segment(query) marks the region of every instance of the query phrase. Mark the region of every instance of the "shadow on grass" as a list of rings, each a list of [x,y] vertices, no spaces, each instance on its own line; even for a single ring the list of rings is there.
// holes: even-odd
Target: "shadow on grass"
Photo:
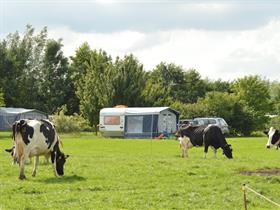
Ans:
[[[72,175],[70,176],[54,177],[48,178],[43,180],[39,180],[39,181],[47,184],[60,183],[70,183],[77,182],[86,181],[86,178],[81,176],[76,175]]]

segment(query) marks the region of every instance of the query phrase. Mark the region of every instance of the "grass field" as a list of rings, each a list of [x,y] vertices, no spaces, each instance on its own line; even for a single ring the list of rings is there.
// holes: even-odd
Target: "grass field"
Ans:
[[[194,148],[190,150],[188,159],[181,159],[178,142],[171,140],[140,140],[106,139],[89,134],[61,135],[64,145],[63,150],[70,156],[65,165],[65,175],[61,178],[54,177],[51,165],[45,165],[42,158],[35,178],[31,176],[32,164],[26,164],[26,172],[27,180],[21,182],[18,178],[19,169],[17,165],[11,165],[11,159],[8,153],[4,152],[4,148],[10,148],[11,142],[10,133],[1,132],[0,140],[0,209],[89,209],[181,209],[238,210],[243,209],[243,194],[240,186],[244,183],[280,204],[280,176],[240,175],[239,170],[254,170],[260,168],[279,168],[280,151],[265,149],[266,138],[229,138],[228,142],[232,144],[234,159],[230,161],[224,157],[220,149],[217,155],[218,159],[214,158],[210,148],[207,159],[203,159],[203,148]],[[248,193],[248,209],[260,210],[267,209],[276,209],[276,207],[251,193]]]

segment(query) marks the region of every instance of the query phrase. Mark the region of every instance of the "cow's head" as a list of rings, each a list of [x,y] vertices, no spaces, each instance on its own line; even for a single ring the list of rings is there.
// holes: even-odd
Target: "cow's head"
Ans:
[[[268,137],[268,142],[267,140],[266,148],[269,148],[267,149],[271,148],[272,145],[279,146],[280,144],[280,134],[279,130],[278,130],[274,128],[272,126],[268,132],[264,132]]]
[[[69,156],[70,155],[66,155],[62,152],[60,152],[59,150],[57,151],[52,152],[51,157],[52,161],[54,165],[55,174],[56,176],[60,176],[64,175],[64,165],[66,161],[66,160]]]
[[[233,158],[232,153],[233,149],[232,151],[232,148],[230,144],[226,144],[223,148],[223,153],[227,158],[232,159]]]
[[[179,127],[179,128],[175,133],[176,140],[177,139],[180,137],[189,136],[188,134],[189,128],[192,126],[188,125],[183,125]]]

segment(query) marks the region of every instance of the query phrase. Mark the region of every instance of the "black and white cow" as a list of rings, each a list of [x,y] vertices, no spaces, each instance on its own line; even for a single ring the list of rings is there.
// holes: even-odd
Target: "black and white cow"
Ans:
[[[34,169],[33,167],[32,176],[35,176],[39,160],[39,156],[51,154],[51,160],[53,164],[54,170],[56,176],[60,176],[64,174],[64,165],[68,156],[61,152],[59,145],[59,138],[56,131],[54,125],[50,121],[46,120],[19,120],[21,121],[16,121],[13,125],[14,154],[14,159],[19,162],[20,171],[19,178],[24,180],[26,177],[24,171],[24,164],[27,158],[35,156]]]
[[[204,126],[206,125],[197,126],[193,125],[189,125],[185,127],[181,127],[177,132],[176,135],[178,136],[180,141],[180,145],[182,149],[182,155],[183,157],[187,156],[187,150],[192,147],[195,146],[203,146],[204,144],[204,158],[206,158],[206,155],[208,151],[208,147],[210,146],[213,148],[215,156],[216,158],[216,151],[219,147],[223,149],[223,153],[226,157],[230,159],[233,158],[231,145],[227,143],[225,138],[221,130],[218,126],[214,125],[210,125]]]
[[[280,132],[279,130],[272,127],[271,127],[269,131],[267,132],[265,131],[264,133],[268,136],[268,140],[266,146],[267,148],[271,148],[273,144],[274,145],[276,146],[276,149],[278,149],[280,145]]]

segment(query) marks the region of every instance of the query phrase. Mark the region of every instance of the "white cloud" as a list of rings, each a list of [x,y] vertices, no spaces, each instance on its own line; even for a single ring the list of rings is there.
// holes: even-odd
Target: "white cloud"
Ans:
[[[116,33],[81,33],[73,31],[67,28],[51,29],[49,32],[50,37],[57,38],[63,38],[64,47],[64,51],[67,56],[74,55],[75,49],[79,47],[82,43],[87,41],[92,48],[100,48],[104,50],[114,57],[132,53],[144,64],[145,69],[149,70],[153,68],[162,61],[169,63],[173,62],[178,65],[182,65],[186,69],[191,68],[195,68],[200,72],[203,77],[208,77],[212,79],[219,79],[230,80],[250,74],[257,74],[269,79],[274,80],[280,78],[280,20],[273,20],[266,25],[253,30],[235,31],[219,31],[197,30],[179,30],[161,31],[150,33],[131,31],[123,31]]]

